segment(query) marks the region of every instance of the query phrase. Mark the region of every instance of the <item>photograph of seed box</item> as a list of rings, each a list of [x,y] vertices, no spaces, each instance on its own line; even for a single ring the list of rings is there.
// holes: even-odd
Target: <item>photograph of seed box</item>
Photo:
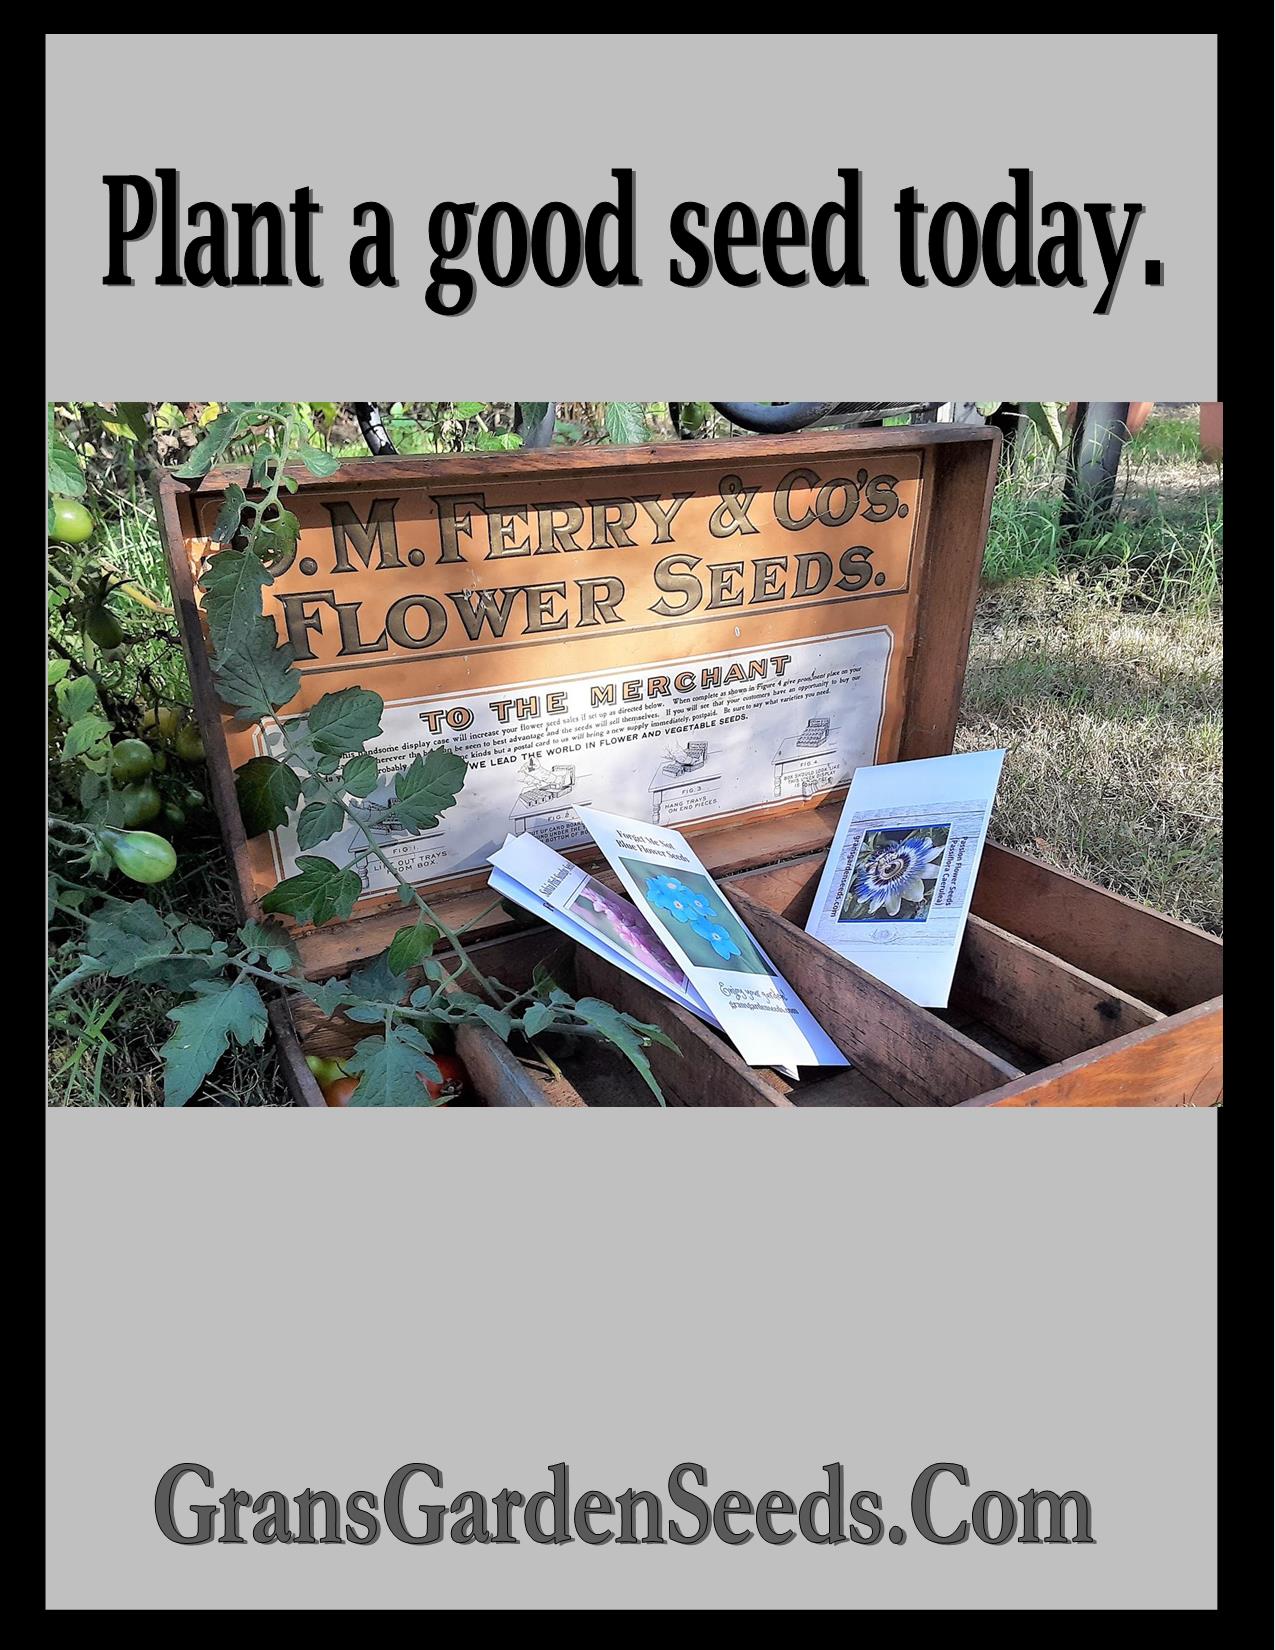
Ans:
[[[405,1022],[393,1046],[367,1050],[371,983],[445,1016],[477,1102],[488,1105],[1211,1105],[1221,1097],[1221,944],[1213,936],[993,842],[983,856],[949,1009],[923,1010],[801,929],[854,767],[951,752],[1002,440],[995,427],[949,423],[732,439],[287,463],[287,493],[246,469],[214,462],[196,477],[165,473],[158,488],[162,525],[214,796],[245,920],[285,927],[305,991],[266,996],[283,1068],[297,1102],[325,1104],[313,1065],[335,1060],[389,1097],[396,1064],[428,1084],[429,1043]],[[637,818],[649,805],[649,758],[711,727],[712,780],[691,773],[674,817],[744,923],[853,1064],[789,1077],[747,1066],[716,1031],[593,953],[492,903],[482,868],[503,839],[528,761],[587,768],[592,792]],[[265,511],[256,526],[267,574],[250,593],[272,629],[276,655],[219,675],[217,641],[244,600],[244,579],[217,577],[239,555],[264,483],[292,522],[282,533]],[[381,798],[412,831],[360,856],[358,873],[322,859],[327,790],[338,781],[346,796]],[[814,794],[775,794],[772,757],[783,736],[811,720],[836,730],[842,782]],[[316,770],[277,805],[243,779],[285,767],[305,745]],[[614,885],[571,822],[568,798],[552,844]],[[271,704],[260,704],[261,677],[282,664],[291,675]]]

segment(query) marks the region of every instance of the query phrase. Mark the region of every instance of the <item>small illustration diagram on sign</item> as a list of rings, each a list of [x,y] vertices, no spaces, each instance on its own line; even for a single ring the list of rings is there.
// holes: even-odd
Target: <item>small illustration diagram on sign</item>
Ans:
[[[577,783],[582,777],[576,764],[547,761],[533,751],[519,765],[515,777],[519,787],[510,816],[512,833],[516,835],[528,833],[557,849],[581,844],[588,839],[574,818],[573,805],[581,798],[576,795]]]
[[[810,716],[801,731],[782,740],[774,758],[774,795],[777,799],[789,797],[807,801],[845,783],[849,776],[845,762],[836,744],[836,732],[829,716]]]
[[[716,789],[722,779],[715,762],[710,764],[710,746],[706,740],[690,740],[685,742],[673,741],[668,744],[650,782],[651,818],[654,823],[702,812],[716,800]]]

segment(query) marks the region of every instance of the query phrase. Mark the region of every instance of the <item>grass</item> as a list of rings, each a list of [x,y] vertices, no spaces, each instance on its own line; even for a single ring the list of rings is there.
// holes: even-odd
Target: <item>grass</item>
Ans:
[[[1008,748],[993,828],[998,840],[1212,932],[1222,932],[1222,485],[1218,467],[1200,461],[1196,417],[1153,417],[1125,459],[1118,521],[1105,533],[1064,547],[1057,532],[1059,469],[1038,448],[997,492],[961,713],[958,748]]]
[[[994,838],[1170,914],[1222,932],[1221,476],[1200,458],[1194,410],[1153,417],[1127,454],[1120,481],[1118,517],[1105,532],[1064,545],[1057,529],[1061,464],[1032,437],[996,495],[957,740],[959,750],[1003,746],[1009,750],[993,825]],[[94,980],[56,1000],[50,1010],[50,1101],[70,1105],[149,1105],[163,1102],[159,1047],[170,1033],[171,996],[157,989]],[[179,909],[220,933],[235,923],[231,873],[212,819],[192,820],[173,879],[151,891],[161,909]],[[122,500],[120,518],[101,527],[104,556],[161,604],[169,601],[157,531],[148,503]],[[263,1049],[233,1047],[195,1103],[251,1106],[289,1103],[269,1039]],[[190,697],[180,649],[159,641],[146,660],[172,698]],[[67,973],[75,960],[76,936],[54,935],[53,974]]]

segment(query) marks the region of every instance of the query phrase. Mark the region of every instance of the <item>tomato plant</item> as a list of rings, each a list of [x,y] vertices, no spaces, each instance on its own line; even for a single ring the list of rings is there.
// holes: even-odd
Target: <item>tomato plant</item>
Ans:
[[[120,647],[126,636],[119,618],[106,606],[93,606],[87,612],[84,623],[85,634],[106,654]]]
[[[160,705],[146,710],[141,717],[139,727],[144,737],[162,745],[171,744],[181,725],[181,716],[177,709],[169,705]]]
[[[95,524],[89,511],[76,500],[58,497],[51,501],[50,537],[58,544],[77,545],[85,542],[93,533]]]
[[[438,1078],[432,1081],[424,1076],[420,1078],[432,1102],[439,1104],[458,1101],[465,1097],[467,1090],[467,1075],[463,1066],[456,1056],[445,1053],[436,1053],[434,1058],[438,1071]]]
[[[184,761],[191,764],[202,762],[205,754],[201,735],[196,724],[192,722],[185,722],[178,729],[173,739],[173,748],[176,755]]]
[[[166,880],[176,867],[176,855],[172,845],[160,836],[147,832],[107,828],[100,835],[100,840],[105,846],[115,864],[125,876],[138,883],[155,884]]]
[[[338,1081],[346,1075],[343,1066],[337,1061],[314,1055],[310,1055],[305,1057],[307,1066],[321,1088]]]
[[[112,745],[110,760],[110,771],[112,779],[123,784],[144,778],[155,769],[155,757],[149,746],[142,740],[135,738],[127,738]]]
[[[163,799],[156,785],[148,779],[125,786],[118,796],[123,824],[130,828],[150,822],[159,815],[163,807]]]
[[[601,1002],[575,999],[544,977],[519,990],[485,974],[466,942],[467,924],[453,928],[418,888],[399,885],[405,916],[387,951],[342,977],[316,982],[305,977],[281,917],[302,925],[348,920],[362,892],[359,870],[369,859],[394,872],[384,847],[351,804],[343,772],[357,762],[361,797],[378,787],[389,791],[389,819],[413,832],[435,827],[463,787],[467,764],[445,746],[421,752],[400,773],[382,772],[375,751],[384,706],[378,694],[358,686],[327,693],[301,717],[280,718],[301,681],[259,598],[275,568],[295,555],[301,526],[289,506],[292,463],[325,477],[338,466],[324,442],[336,418],[335,404],[229,403],[187,407],[166,404],[49,408],[49,677],[51,912],[63,924],[82,924],[75,967],[55,984],[54,997],[89,981],[135,981],[173,993],[172,1030],[161,1050],[165,1105],[191,1101],[231,1048],[260,1046],[268,1028],[263,990],[303,996],[326,1017],[339,1012],[364,1031],[346,1060],[317,1072],[330,1105],[442,1105],[467,1095],[465,1070],[449,1050],[455,1026],[475,1023],[526,1051],[550,1036],[604,1039],[633,1064],[662,1102],[644,1049],[664,1034]],[[268,728],[278,755],[254,757],[235,775],[240,814],[249,837],[292,825],[305,845],[296,870],[262,900],[262,915],[220,934],[174,909],[166,884],[179,866],[171,840],[205,801],[188,777],[204,758],[170,606],[139,584],[120,523],[97,499],[85,505],[91,482],[133,483],[146,441],[194,480],[230,455],[247,461],[249,482],[228,487],[200,584],[218,695],[242,718]],[[519,436],[495,427],[483,404],[436,404],[432,446],[517,446]],[[636,403],[610,405],[595,438],[635,439]],[[338,861],[314,850],[352,830],[360,845]],[[119,899],[119,877],[149,889],[148,898]]]

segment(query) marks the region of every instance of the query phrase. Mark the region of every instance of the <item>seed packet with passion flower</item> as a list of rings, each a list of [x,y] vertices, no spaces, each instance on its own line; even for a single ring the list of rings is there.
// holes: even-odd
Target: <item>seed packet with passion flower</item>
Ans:
[[[624,895],[604,885],[531,834],[509,835],[501,848],[490,857],[490,886],[504,898],[537,915],[588,948],[714,1025],[715,1018],[650,923]]]
[[[756,941],[678,831],[580,806],[575,813],[708,1008],[712,1017],[750,1065],[785,1067],[850,1064]]]
[[[809,933],[922,1006],[944,1008],[947,1004],[1005,752],[990,750],[858,768],[854,774],[806,926]]]

